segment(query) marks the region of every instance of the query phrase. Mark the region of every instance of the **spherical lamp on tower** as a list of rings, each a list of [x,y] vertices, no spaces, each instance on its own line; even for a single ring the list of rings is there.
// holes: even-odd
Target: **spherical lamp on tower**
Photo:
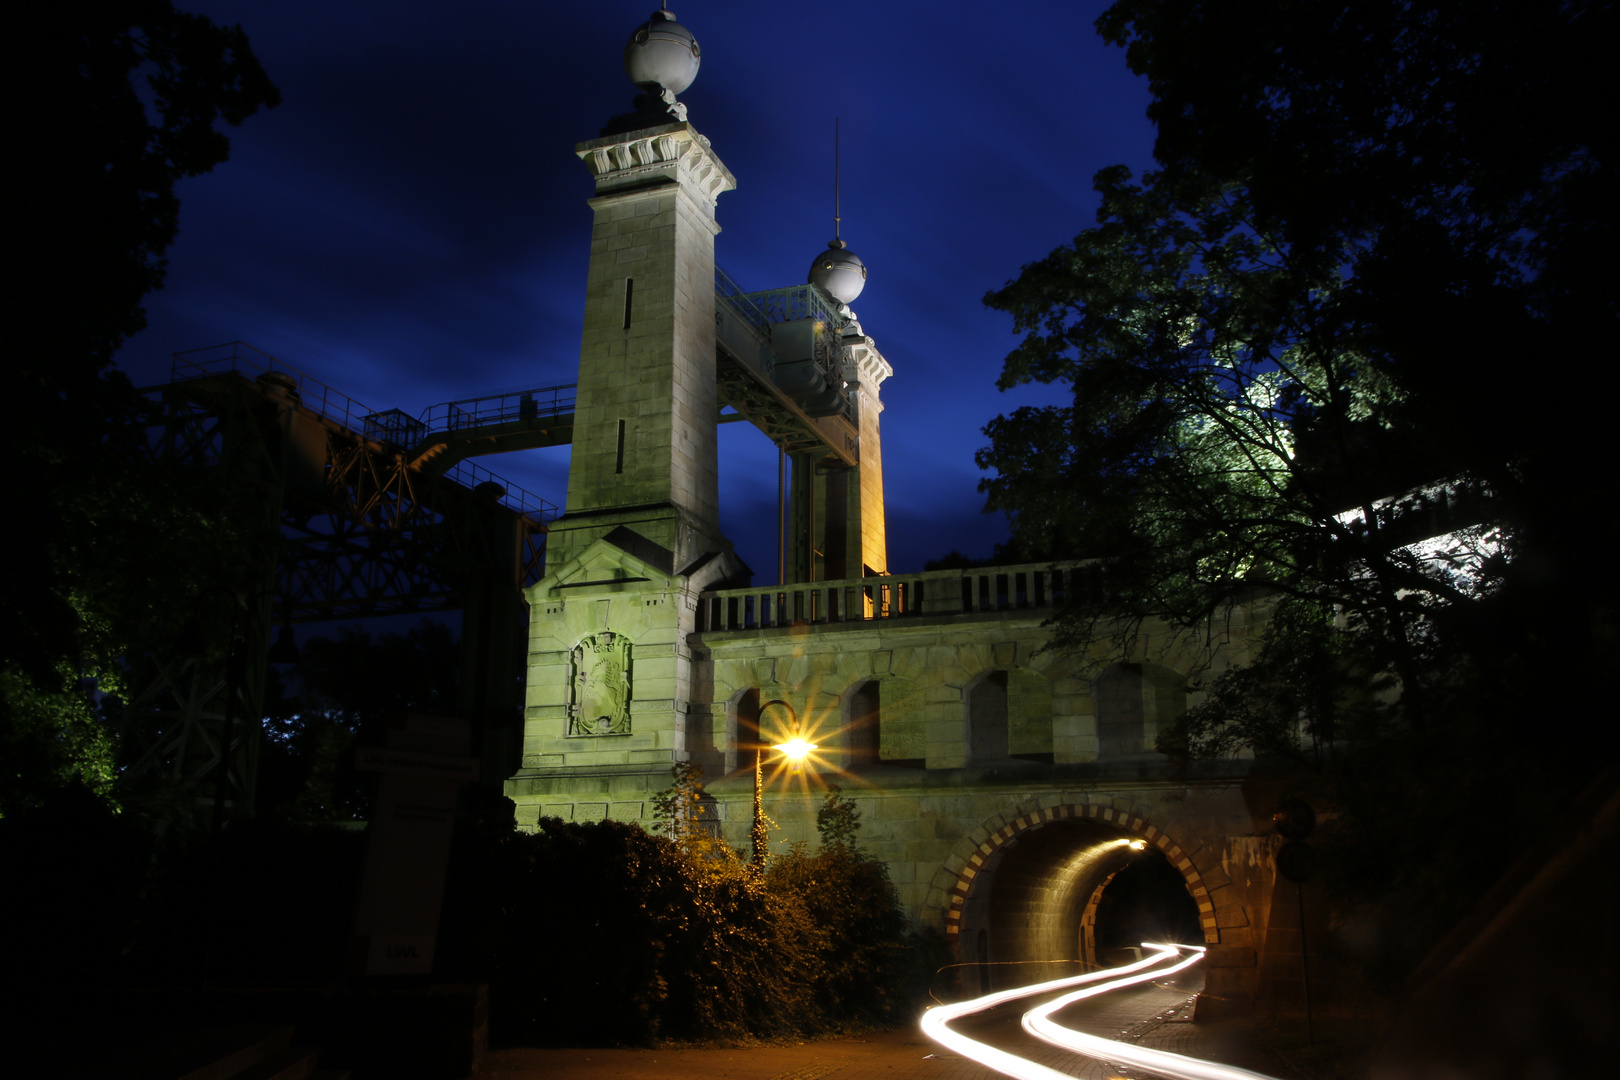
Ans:
[[[654,93],[666,90],[670,96],[669,100],[689,87],[696,78],[701,60],[700,48],[692,33],[676,21],[673,13],[662,7],[631,35],[624,52],[624,64],[627,74],[637,86]]]
[[[835,117],[834,162],[834,189],[835,201],[834,224],[835,237],[826,250],[818,254],[812,262],[807,278],[809,282],[846,307],[862,293],[867,279],[867,268],[861,259],[847,248],[841,237],[841,201],[840,146],[838,121]]]
[[[841,303],[846,305],[852,302],[861,294],[867,279],[867,269],[863,261],[840,240],[829,242],[828,249],[817,255],[809,270],[808,281]]]

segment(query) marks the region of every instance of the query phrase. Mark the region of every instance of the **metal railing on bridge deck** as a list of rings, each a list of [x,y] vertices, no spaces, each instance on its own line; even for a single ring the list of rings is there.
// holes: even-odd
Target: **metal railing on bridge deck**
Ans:
[[[771,338],[771,324],[813,319],[836,329],[845,325],[847,318],[835,311],[818,287],[807,284],[747,293],[717,264],[714,269],[717,305],[728,309],[768,342]]]
[[[700,594],[696,629],[700,632],[742,631],[805,624],[853,622],[1048,608],[1072,598],[1095,602],[1100,593],[1097,561],[1079,563],[1037,564],[946,570],[757,588],[717,590]]]
[[[808,284],[804,284],[746,294],[748,301],[771,323],[780,323],[811,319],[818,321],[836,330],[845,324],[846,318],[834,310],[818,287]]]
[[[273,373],[287,380],[281,384],[291,391],[295,401],[324,417],[352,431],[361,431],[372,411],[358,401],[245,342],[235,341],[215,346],[172,353],[170,381],[174,383],[232,372],[257,381]]]
[[[723,270],[716,264],[714,271],[716,298],[719,306],[729,310],[761,336],[768,343],[770,336],[770,319],[766,312]]]
[[[512,391],[435,405],[424,411],[419,419],[427,431],[454,431],[561,416],[574,411],[577,383],[549,387]]]
[[[171,384],[231,372],[262,383],[268,374],[282,377],[277,383],[295,402],[345,429],[375,441],[406,447],[433,431],[432,413],[464,405],[459,416],[493,416],[511,398],[512,419],[525,418],[523,398],[533,398],[541,408],[556,413],[572,410],[574,384],[475,399],[430,408],[419,421],[398,410],[377,411],[245,342],[230,342],[217,346],[172,354]],[[516,513],[543,523],[557,518],[558,506],[478,465],[461,460],[441,475],[469,490],[491,482],[503,489],[498,501]],[[500,422],[481,419],[464,425]]]

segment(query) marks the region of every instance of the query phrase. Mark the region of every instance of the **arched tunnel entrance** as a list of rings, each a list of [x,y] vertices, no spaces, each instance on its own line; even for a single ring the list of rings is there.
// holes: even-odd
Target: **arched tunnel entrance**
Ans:
[[[1057,977],[1134,958],[1130,950],[1149,939],[1201,944],[1206,938],[1189,881],[1159,847],[1129,829],[1093,818],[1054,820],[1016,833],[991,852],[976,873],[963,903],[958,942],[964,969],[963,990],[976,993]]]

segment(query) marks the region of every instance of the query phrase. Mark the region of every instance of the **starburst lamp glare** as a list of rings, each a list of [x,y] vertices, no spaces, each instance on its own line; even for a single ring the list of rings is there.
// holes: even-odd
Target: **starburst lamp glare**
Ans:
[[[801,737],[796,736],[781,744],[772,747],[781,752],[786,759],[795,762],[803,761],[809,754],[818,748],[817,744],[812,743]]]

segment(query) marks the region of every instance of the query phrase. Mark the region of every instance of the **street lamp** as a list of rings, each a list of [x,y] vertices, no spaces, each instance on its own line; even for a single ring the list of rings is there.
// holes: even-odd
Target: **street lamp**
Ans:
[[[757,870],[763,870],[769,845],[768,827],[763,810],[762,764],[764,744],[756,742],[754,760],[753,819],[751,832],[752,850],[752,866]],[[786,760],[795,764],[802,763],[818,746],[800,736],[795,736],[782,743],[771,745],[771,749],[779,751]]]

